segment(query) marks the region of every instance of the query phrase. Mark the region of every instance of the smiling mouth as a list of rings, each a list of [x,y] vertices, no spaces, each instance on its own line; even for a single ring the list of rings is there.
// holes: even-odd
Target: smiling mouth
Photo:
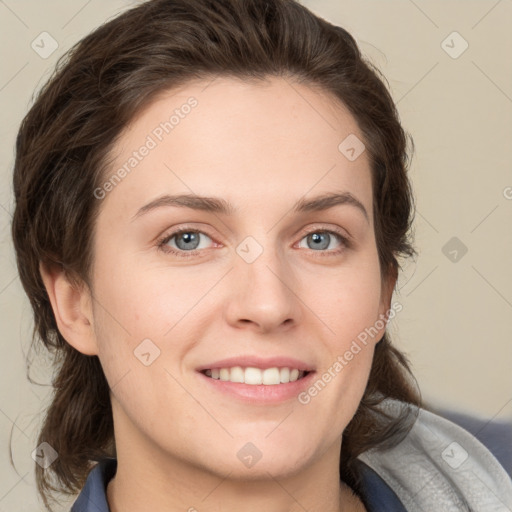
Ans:
[[[251,385],[267,385],[269,386],[294,382],[303,378],[311,372],[287,367],[275,367],[264,369],[253,367],[246,367],[236,366],[228,368],[219,368],[202,370],[201,373],[213,379],[218,380],[235,383],[241,383]]]

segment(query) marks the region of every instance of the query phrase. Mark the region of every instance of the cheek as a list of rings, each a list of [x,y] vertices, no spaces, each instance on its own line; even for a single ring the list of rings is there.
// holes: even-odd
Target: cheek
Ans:
[[[99,349],[99,357],[107,379],[116,396],[122,390],[123,396],[137,396],[170,377],[165,373],[166,369],[173,374],[180,371],[180,363],[189,349],[200,340],[202,324],[201,315],[206,323],[208,314],[199,300],[220,278],[205,272],[204,280],[193,268],[171,270],[162,266],[144,268],[140,262],[116,259],[115,264],[105,264],[109,260],[105,257],[105,263],[97,267],[94,308],[94,326]],[[131,385],[140,381],[141,387]],[[115,387],[122,379],[123,385]]]
[[[107,260],[102,266],[98,266],[96,295],[104,307],[100,310],[101,317],[107,315],[106,322],[115,321],[124,333],[134,338],[161,338],[182,318],[192,309],[202,295],[210,279],[202,280],[193,270],[152,266],[133,258],[123,261],[116,259],[114,264],[109,264]],[[101,276],[107,276],[104,280]]]
[[[315,389],[310,389],[304,397],[304,403],[317,394],[322,395],[322,399],[333,411],[340,425],[346,424],[354,413],[365,389],[372,363],[375,345],[381,338],[386,325],[379,319],[379,310],[381,295],[381,277],[376,252],[373,257],[361,258],[353,266],[340,268],[335,275],[328,278],[324,277],[317,281],[324,293],[319,293],[318,289],[311,301],[325,328],[324,342],[328,355],[318,373]],[[312,336],[316,332],[313,327]]]
[[[319,275],[315,280],[315,292],[310,286],[304,289],[304,293],[308,298],[309,303],[313,304],[314,311],[323,321],[324,325],[328,327],[329,338],[331,345],[331,349],[337,351],[346,350],[352,341],[374,325],[379,316],[381,297],[381,277],[378,262],[370,258],[362,259],[355,264],[350,266],[342,267],[331,275]]]

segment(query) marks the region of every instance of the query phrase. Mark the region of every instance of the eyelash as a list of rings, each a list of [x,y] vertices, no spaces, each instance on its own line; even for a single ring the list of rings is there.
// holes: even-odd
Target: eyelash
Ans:
[[[209,234],[199,230],[184,227],[172,232],[159,239],[157,243],[157,248],[167,254],[173,254],[179,257],[186,258],[193,257],[205,249],[197,249],[190,251],[176,250],[168,246],[167,243],[175,237],[184,233],[197,233],[206,235],[208,238],[213,239]],[[339,249],[327,251],[323,250],[319,251],[310,250],[319,254],[317,255],[322,257],[329,256],[337,256],[347,249],[351,248],[351,244],[346,236],[342,235],[338,230],[314,229],[304,234],[300,240],[314,233],[325,233],[335,235],[341,243],[342,247]]]

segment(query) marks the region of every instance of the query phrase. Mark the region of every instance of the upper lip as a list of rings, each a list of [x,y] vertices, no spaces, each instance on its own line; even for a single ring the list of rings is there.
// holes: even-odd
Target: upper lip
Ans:
[[[201,366],[197,368],[197,371],[202,371],[207,369],[224,368],[229,368],[237,366],[244,367],[253,367],[262,369],[266,369],[276,367],[286,367],[306,371],[313,371],[314,369],[312,365],[295,358],[282,356],[278,356],[265,358],[249,355],[242,355],[240,356],[232,357],[212,362]]]

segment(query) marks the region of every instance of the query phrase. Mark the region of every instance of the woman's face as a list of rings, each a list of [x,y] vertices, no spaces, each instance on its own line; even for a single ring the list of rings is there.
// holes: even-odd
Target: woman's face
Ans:
[[[389,310],[391,286],[382,288],[373,221],[371,176],[367,153],[361,145],[362,135],[353,117],[332,98],[303,85],[276,78],[259,85],[219,77],[212,82],[196,82],[162,95],[134,120],[119,141],[103,186],[94,192],[101,207],[95,230],[93,278],[93,352],[98,354],[111,390],[118,453],[146,454],[163,466],[178,461],[221,475],[252,477],[291,473],[327,457],[339,457],[340,436],[357,409],[368,378],[375,344],[384,334],[382,316]],[[327,194],[341,194],[340,200],[305,207],[309,202]],[[276,384],[297,370],[310,372],[294,382]],[[190,196],[188,200],[171,200],[180,195]],[[248,383],[226,381],[245,379]]]

